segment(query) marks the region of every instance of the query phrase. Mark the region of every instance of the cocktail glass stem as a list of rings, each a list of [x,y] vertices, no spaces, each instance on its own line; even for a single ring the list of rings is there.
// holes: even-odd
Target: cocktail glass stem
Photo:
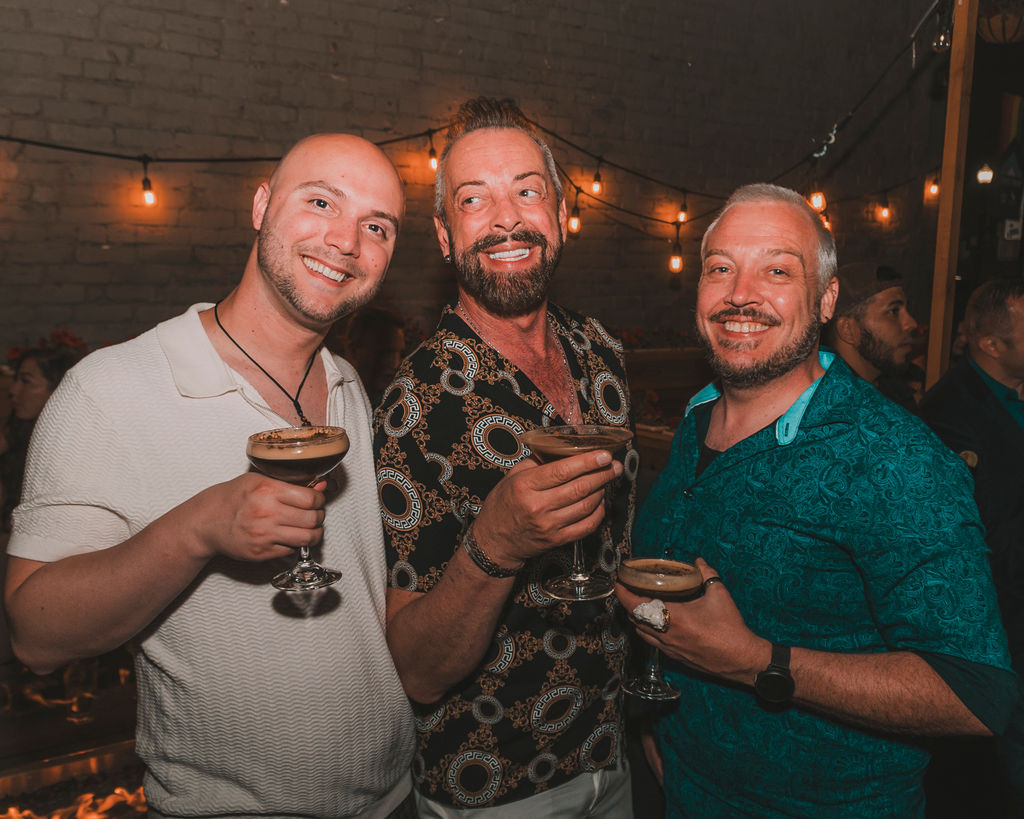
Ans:
[[[569,575],[569,579],[575,582],[583,583],[589,581],[590,577],[586,569],[584,561],[583,550],[581,541],[577,540],[573,542],[573,562],[571,571]]]
[[[656,701],[671,701],[679,698],[682,694],[664,679],[661,668],[661,652],[656,646],[648,645],[645,664],[643,672],[635,678],[626,681],[623,685],[623,690],[627,693],[644,699]]]

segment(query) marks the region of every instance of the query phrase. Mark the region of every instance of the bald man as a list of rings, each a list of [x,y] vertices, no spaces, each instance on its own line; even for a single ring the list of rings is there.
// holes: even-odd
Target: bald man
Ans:
[[[254,195],[251,224],[259,232],[238,284],[218,305],[198,304],[131,341],[93,353],[69,373],[43,412],[29,457],[22,505],[15,511],[6,594],[14,648],[20,659],[40,674],[136,640],[139,713],[136,749],[148,767],[145,788],[151,817],[382,817],[411,815],[409,767],[413,751],[411,714],[384,640],[385,569],[366,394],[352,365],[321,347],[331,323],[374,297],[390,263],[405,206],[401,183],[391,162],[376,146],[354,136],[323,133],[298,142]],[[309,489],[248,472],[246,437],[262,429],[307,424],[344,426],[351,450],[332,475]],[[309,545],[324,564],[344,569],[339,584],[314,592],[276,592],[270,578],[295,561],[295,548]]]

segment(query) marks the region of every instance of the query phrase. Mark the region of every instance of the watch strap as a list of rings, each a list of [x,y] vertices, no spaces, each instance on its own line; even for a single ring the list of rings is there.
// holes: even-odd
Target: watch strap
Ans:
[[[791,647],[783,644],[773,643],[770,663],[768,668],[780,671],[789,674],[790,670]]]

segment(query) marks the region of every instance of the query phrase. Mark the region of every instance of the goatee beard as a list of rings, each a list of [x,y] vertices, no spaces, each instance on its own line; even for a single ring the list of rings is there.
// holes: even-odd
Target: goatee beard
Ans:
[[[559,238],[556,245],[551,248],[546,237],[539,231],[524,229],[507,234],[496,234],[482,238],[453,258],[458,282],[463,290],[492,314],[503,317],[512,317],[525,314],[537,309],[544,303],[560,257],[562,243]],[[491,248],[509,241],[533,245],[540,249],[540,260],[535,266],[525,271],[509,274],[484,271],[479,255]],[[454,246],[449,233],[449,247]]]

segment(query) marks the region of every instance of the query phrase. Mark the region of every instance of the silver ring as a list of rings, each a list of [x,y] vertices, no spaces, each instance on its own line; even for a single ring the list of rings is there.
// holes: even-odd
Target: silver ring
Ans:
[[[712,576],[703,581],[703,584],[705,588],[715,583],[721,583],[725,582],[717,575],[716,576]]]

